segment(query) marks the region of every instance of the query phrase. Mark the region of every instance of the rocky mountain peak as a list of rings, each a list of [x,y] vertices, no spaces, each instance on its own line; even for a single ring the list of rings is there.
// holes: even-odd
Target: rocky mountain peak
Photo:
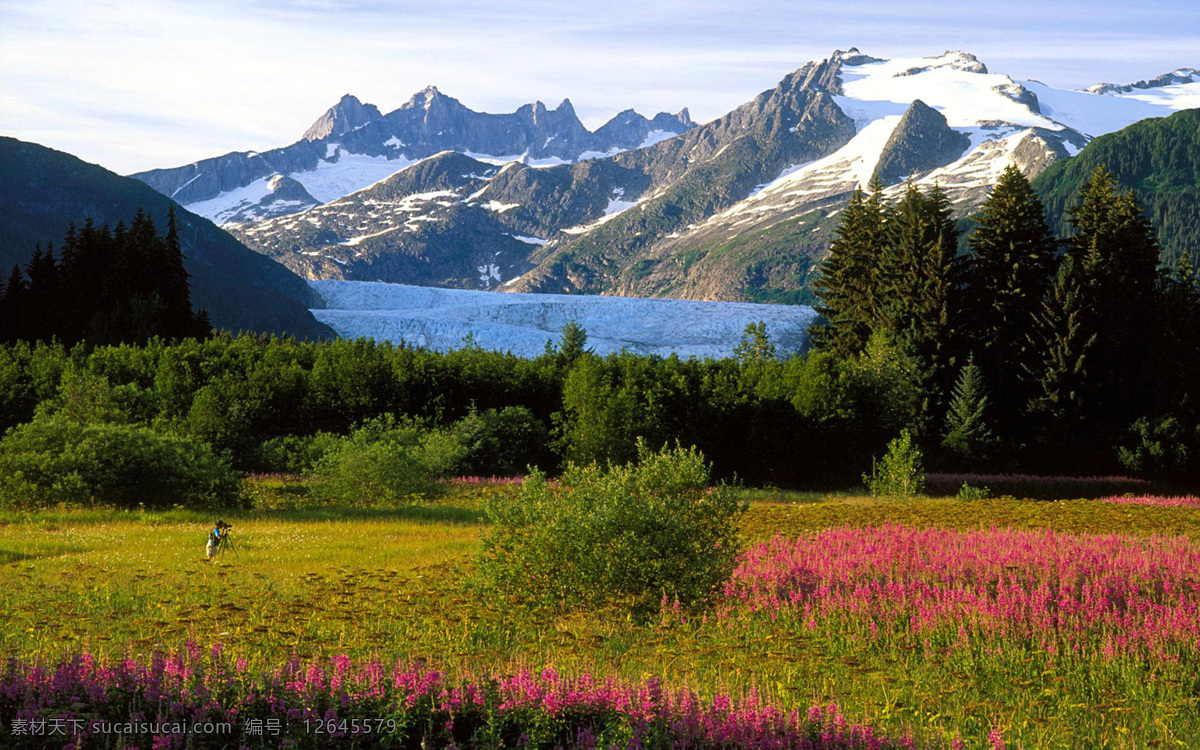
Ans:
[[[434,85],[429,85],[420,91],[416,92],[402,108],[411,109],[424,108],[428,110],[435,102],[450,98],[445,95]]]
[[[314,141],[331,136],[337,136],[356,129],[382,117],[378,108],[371,104],[364,104],[352,95],[345,93],[338,102],[313,123],[303,136],[303,140]]]
[[[675,116],[678,122],[686,127],[691,126],[693,122],[690,116],[689,108],[683,107]]]
[[[946,51],[941,56],[934,58],[928,58],[928,64],[913,67],[895,74],[898,77],[916,75],[933,69],[946,68],[970,73],[987,74],[988,70],[985,64],[979,61],[975,55],[961,51]]]
[[[903,180],[913,174],[935,169],[950,163],[959,158],[970,145],[970,137],[951,128],[941,113],[917,99],[910,106],[897,124],[882,151],[876,169],[876,174],[884,184],[892,184]]]
[[[1192,68],[1179,68],[1174,71],[1161,74],[1153,78],[1129,84],[1098,83],[1081,90],[1088,93],[1099,94],[1109,94],[1128,93],[1135,89],[1143,90],[1175,85],[1200,82],[1200,69]]]
[[[857,66],[872,63],[883,62],[884,60],[861,53],[857,47],[851,47],[847,50],[836,50],[830,58],[840,60],[843,64],[851,66]]]

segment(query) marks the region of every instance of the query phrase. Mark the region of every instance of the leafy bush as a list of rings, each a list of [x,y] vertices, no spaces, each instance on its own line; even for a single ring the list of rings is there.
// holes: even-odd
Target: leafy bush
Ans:
[[[1192,466],[1196,448],[1200,446],[1200,428],[1190,432],[1176,418],[1168,416],[1153,420],[1142,418],[1134,422],[1129,429],[1127,442],[1117,448],[1118,458],[1124,468],[1150,479],[1178,479],[1188,474]]]
[[[731,575],[738,552],[738,520],[747,508],[723,484],[709,489],[710,467],[696,448],[677,448],[653,452],[639,439],[636,463],[604,469],[594,463],[587,465],[568,464],[557,488],[537,470],[524,482],[516,499],[496,497],[485,507],[495,529],[485,541],[480,566],[493,583],[538,605],[564,607],[615,603],[642,614],[653,610],[664,598],[692,608],[708,601]]]
[[[896,499],[909,499],[922,493],[924,488],[924,475],[921,452],[913,442],[909,430],[903,430],[899,436],[888,444],[887,453],[876,463],[871,474],[863,476],[863,480],[872,496]]]
[[[523,406],[512,406],[500,410],[490,409],[480,412],[473,411],[455,425],[454,432],[466,451],[461,471],[470,475],[513,476],[524,474],[530,465],[549,469],[554,457],[548,450],[549,435],[545,425]]]
[[[258,461],[259,467],[265,471],[304,475],[310,475],[315,467],[326,454],[340,442],[340,437],[323,431],[309,436],[289,435],[266,440],[260,447]]]
[[[462,445],[454,435],[446,431],[425,428],[415,421],[398,421],[389,413],[377,418],[367,420],[350,436],[338,439],[315,464],[313,472],[322,482],[324,492],[332,499],[351,504],[380,505],[407,501],[433,491],[435,479],[452,474],[457,470],[465,453]]]
[[[223,457],[215,455],[206,444],[184,437],[162,434],[145,427],[105,423],[84,424],[58,415],[12,428],[0,442],[0,504],[10,506],[55,504],[108,505],[121,507],[228,506],[238,502],[239,478]]]
[[[986,487],[973,487],[964,481],[955,498],[961,501],[968,502],[986,499],[990,496],[990,490]]]

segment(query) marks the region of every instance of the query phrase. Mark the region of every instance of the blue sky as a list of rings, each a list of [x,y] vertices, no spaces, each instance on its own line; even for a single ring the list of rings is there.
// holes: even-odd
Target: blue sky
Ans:
[[[552,106],[569,96],[586,125],[594,128],[627,106],[648,114],[687,106],[697,121],[715,118],[772,85],[803,62],[852,46],[879,57],[936,55],[950,48],[974,52],[992,71],[1072,89],[1100,81],[1131,82],[1183,66],[1200,67],[1200,4],[1187,2],[1039,1],[1006,2],[761,2],[757,0],[615,0],[581,3],[543,0],[404,2],[335,0],[178,2],[174,0],[0,0],[0,133],[58,148],[122,173],[176,165],[234,150],[263,150],[292,142],[345,92],[390,111],[430,83],[477,111],[508,111],[537,98]]]

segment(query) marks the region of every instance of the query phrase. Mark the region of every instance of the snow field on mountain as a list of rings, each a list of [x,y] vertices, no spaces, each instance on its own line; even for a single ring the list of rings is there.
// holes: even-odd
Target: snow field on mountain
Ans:
[[[830,155],[802,166],[785,169],[780,176],[725,212],[726,217],[749,211],[754,212],[756,202],[772,199],[789,198],[818,198],[849,192],[856,184],[867,185],[876,168],[883,149],[901,119],[901,114],[884,116],[867,124],[844,146]]]
[[[234,215],[241,210],[256,205],[273,192],[269,184],[274,176],[257,179],[245,186],[231,190],[209,200],[186,204],[187,209],[193,213],[204,217],[219,225],[230,221]]]
[[[1142,119],[1167,116],[1180,109],[1200,106],[1200,83],[1166,87],[1117,95],[1107,95],[1055,89],[1037,81],[1027,81],[1022,84],[1037,96],[1043,114],[1091,138],[1122,129]]]
[[[575,320],[588,331],[588,346],[601,355],[625,349],[644,354],[714,357],[730,356],[748,324],[763,321],[781,356],[803,348],[815,311],[805,306],[571,295],[502,293],[444,289],[375,282],[337,281],[309,281],[310,285],[323,299],[328,307],[312,311],[315,317],[345,338],[372,337],[444,351],[461,347],[468,333],[480,347],[532,357],[543,352],[548,340],[556,343],[565,324]]]
[[[902,114],[914,100],[918,99],[941,112],[952,128],[970,127],[988,121],[999,121],[1027,127],[1060,128],[1056,123],[1031,111],[1027,106],[1005,95],[998,88],[1013,85],[1014,81],[1006,75],[974,72],[962,69],[963,58],[955,52],[935,58],[899,58],[882,62],[842,67],[843,95],[834,98],[847,114],[859,121],[858,112],[869,119]]]
[[[373,156],[348,152],[336,144],[329,144],[331,152],[338,152],[337,161],[320,160],[313,171],[293,173],[289,176],[299,181],[318,202],[327,203],[380,182],[416,162],[403,157],[391,159],[381,156]]]

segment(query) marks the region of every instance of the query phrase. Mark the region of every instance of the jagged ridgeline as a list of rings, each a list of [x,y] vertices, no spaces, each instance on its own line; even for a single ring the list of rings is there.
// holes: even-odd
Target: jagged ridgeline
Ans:
[[[1179,110],[1200,90],[1200,72],[1186,69],[1135,84],[1068,91],[998,73],[966,51],[884,61],[851,49],[805,64],[730,113],[696,126],[685,111],[648,118],[627,110],[593,132],[583,126],[568,101],[551,110],[538,102],[506,114],[478,113],[431,87],[389,114],[347,95],[332,107],[295,144],[263,153],[243,152],[135,176],[230,230],[243,242],[308,278],[388,282],[458,288],[812,304],[811,284],[852,191],[879,176],[889,199],[899,198],[910,179],[919,189],[942,188],[958,221],[974,213],[1006,167],[1015,165],[1029,178],[1084,149],[1093,137]],[[1175,203],[1163,207],[1163,223],[1188,221],[1187,210]]]
[[[84,341],[98,345],[145,342],[155,336],[168,339],[203,338],[212,331],[206,311],[193,312],[174,209],[168,211],[165,234],[160,234],[151,217],[139,209],[128,225],[120,220],[114,228],[96,226],[88,219],[78,232],[71,226],[56,256],[54,246],[36,249],[24,272],[15,265],[0,291],[0,341],[58,339],[68,344]]]

